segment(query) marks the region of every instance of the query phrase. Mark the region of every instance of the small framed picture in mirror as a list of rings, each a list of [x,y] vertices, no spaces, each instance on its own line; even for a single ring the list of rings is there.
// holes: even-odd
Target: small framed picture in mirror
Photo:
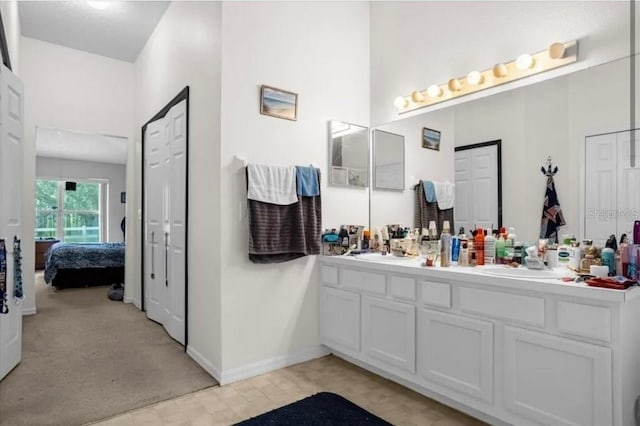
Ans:
[[[422,132],[422,147],[425,148],[434,150],[439,151],[440,147],[441,132],[439,131],[423,127]]]
[[[260,111],[261,114],[294,121],[297,121],[297,106],[298,94],[273,87],[262,85],[261,88]]]

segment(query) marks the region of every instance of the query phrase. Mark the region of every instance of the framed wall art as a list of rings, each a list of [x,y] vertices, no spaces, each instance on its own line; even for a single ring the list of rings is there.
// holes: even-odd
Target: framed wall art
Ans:
[[[422,130],[422,147],[425,148],[434,150],[439,151],[440,147],[441,132],[436,130],[431,129],[424,127]]]
[[[263,85],[261,86],[260,107],[260,113],[262,114],[294,121],[297,121],[297,108],[298,94],[269,86]]]

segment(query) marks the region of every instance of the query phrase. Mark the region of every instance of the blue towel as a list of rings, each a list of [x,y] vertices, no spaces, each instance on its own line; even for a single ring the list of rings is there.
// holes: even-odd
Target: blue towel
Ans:
[[[300,196],[305,196],[314,197],[320,195],[320,191],[317,170],[313,167],[308,167],[296,166],[296,182],[297,194]]]
[[[424,180],[423,185],[426,201],[430,203],[435,202],[437,201],[436,196],[435,189],[434,185],[432,181]]]

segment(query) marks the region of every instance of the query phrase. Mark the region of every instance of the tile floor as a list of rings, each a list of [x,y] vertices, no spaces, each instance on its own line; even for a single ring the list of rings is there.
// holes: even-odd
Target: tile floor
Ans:
[[[483,423],[401,386],[333,356],[328,356],[224,386],[211,388],[129,412],[94,424],[104,426],[145,425],[193,425],[198,426],[229,425],[301,399],[321,391],[334,392],[395,425],[443,426],[464,425],[483,425]]]

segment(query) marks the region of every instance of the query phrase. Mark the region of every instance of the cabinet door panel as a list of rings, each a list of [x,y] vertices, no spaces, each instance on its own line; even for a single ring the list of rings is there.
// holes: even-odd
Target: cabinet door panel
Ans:
[[[360,349],[360,295],[355,293],[350,292],[327,287],[322,287],[322,318],[321,322],[323,343],[338,350],[349,350],[358,352]]]
[[[419,358],[418,363],[421,376],[429,382],[434,382],[454,390],[488,402],[493,401],[493,323],[424,309],[419,311],[418,324]]]
[[[362,316],[363,350],[367,355],[391,365],[401,368],[410,372],[415,372],[415,306],[366,296],[362,297]]]
[[[546,425],[559,425],[604,426],[612,423],[611,378],[611,349],[506,326],[505,331],[504,400],[506,408],[518,414]]]

